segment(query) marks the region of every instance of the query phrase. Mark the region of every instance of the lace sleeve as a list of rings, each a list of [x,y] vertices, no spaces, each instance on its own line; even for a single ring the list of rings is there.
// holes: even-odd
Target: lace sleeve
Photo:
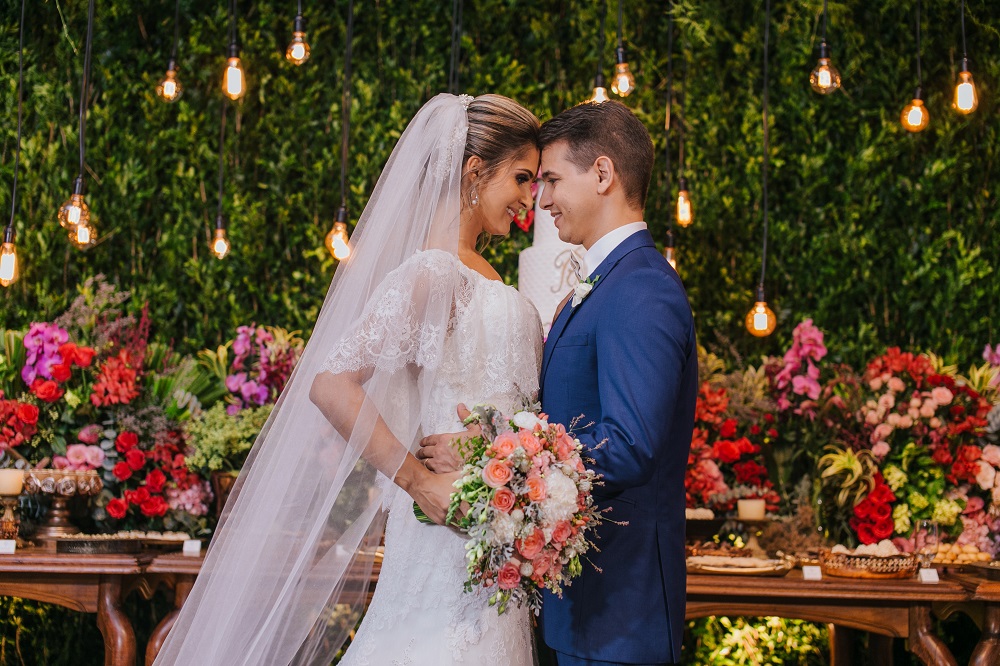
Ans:
[[[389,274],[373,292],[359,320],[350,333],[335,345],[322,365],[320,370],[336,373],[370,369],[393,373],[411,363],[431,369],[439,364],[445,334],[456,283],[461,277],[456,265],[457,258],[443,250],[420,251]]]

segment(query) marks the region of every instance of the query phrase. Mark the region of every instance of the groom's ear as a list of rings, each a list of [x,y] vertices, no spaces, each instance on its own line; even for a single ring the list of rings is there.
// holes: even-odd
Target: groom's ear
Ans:
[[[615,168],[611,159],[606,156],[600,156],[595,161],[593,167],[598,177],[598,182],[597,193],[603,195],[609,190],[616,177]]]

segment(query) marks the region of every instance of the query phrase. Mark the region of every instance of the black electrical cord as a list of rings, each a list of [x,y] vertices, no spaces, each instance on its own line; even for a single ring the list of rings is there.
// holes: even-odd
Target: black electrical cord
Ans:
[[[341,188],[341,208],[346,210],[347,194],[347,171],[348,147],[350,124],[350,111],[351,97],[350,93],[353,29],[353,0],[349,0],[346,34],[345,58],[342,101],[342,129],[340,182]]]
[[[26,0],[22,0],[19,36],[19,56],[18,63],[19,67],[18,90],[18,110],[17,133],[17,143],[15,147],[15,155],[13,173],[11,212],[10,219],[4,234],[4,242],[13,242],[15,214],[16,210],[17,181],[22,133],[23,64],[24,21]]]
[[[601,9],[601,15],[599,27],[599,47],[597,63],[597,69],[595,79],[595,87],[603,87],[603,74],[602,70],[603,58],[603,54],[606,44],[605,25],[607,10],[607,0],[602,0]]]
[[[218,189],[217,223],[222,218],[224,185],[224,152],[225,142],[226,120],[228,104],[227,100],[223,99],[222,106],[220,128],[219,152]]]
[[[85,115],[88,96],[89,77],[92,47],[92,38],[95,0],[89,0],[88,19],[83,74],[81,88],[81,96],[79,108],[79,178],[82,179],[84,173],[85,153]]]
[[[766,20],[764,34],[763,103],[763,144],[762,183],[763,205],[763,228],[762,261],[760,280],[758,288],[759,293],[763,293],[766,268],[768,232],[768,154],[769,150],[768,129],[768,63],[769,29],[771,19],[770,0],[765,0],[765,12]]]

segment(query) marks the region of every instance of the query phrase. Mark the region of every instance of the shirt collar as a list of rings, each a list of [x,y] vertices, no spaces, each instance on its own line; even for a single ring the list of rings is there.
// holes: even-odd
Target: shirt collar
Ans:
[[[647,229],[647,225],[643,220],[623,225],[607,233],[591,246],[584,256],[581,272],[589,278],[593,272],[611,253],[621,243],[636,232]]]

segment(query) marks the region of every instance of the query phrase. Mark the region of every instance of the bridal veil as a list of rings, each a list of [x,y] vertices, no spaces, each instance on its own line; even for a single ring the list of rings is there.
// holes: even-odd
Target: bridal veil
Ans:
[[[456,277],[422,274],[419,263],[408,261],[421,249],[457,253],[463,156],[468,128],[467,108],[472,98],[440,94],[424,105],[406,128],[391,155],[352,236],[353,256],[338,268],[305,351],[256,442],[223,515],[200,574],[155,663],[160,664],[238,665],[329,664],[365,606],[368,576],[384,522],[383,502],[394,487],[390,479],[422,436],[419,420],[435,377],[457,287]],[[339,435],[308,396],[317,373],[359,370],[365,369],[365,400],[349,438]],[[378,455],[379,473],[366,451],[375,423],[383,417],[400,445]]]

